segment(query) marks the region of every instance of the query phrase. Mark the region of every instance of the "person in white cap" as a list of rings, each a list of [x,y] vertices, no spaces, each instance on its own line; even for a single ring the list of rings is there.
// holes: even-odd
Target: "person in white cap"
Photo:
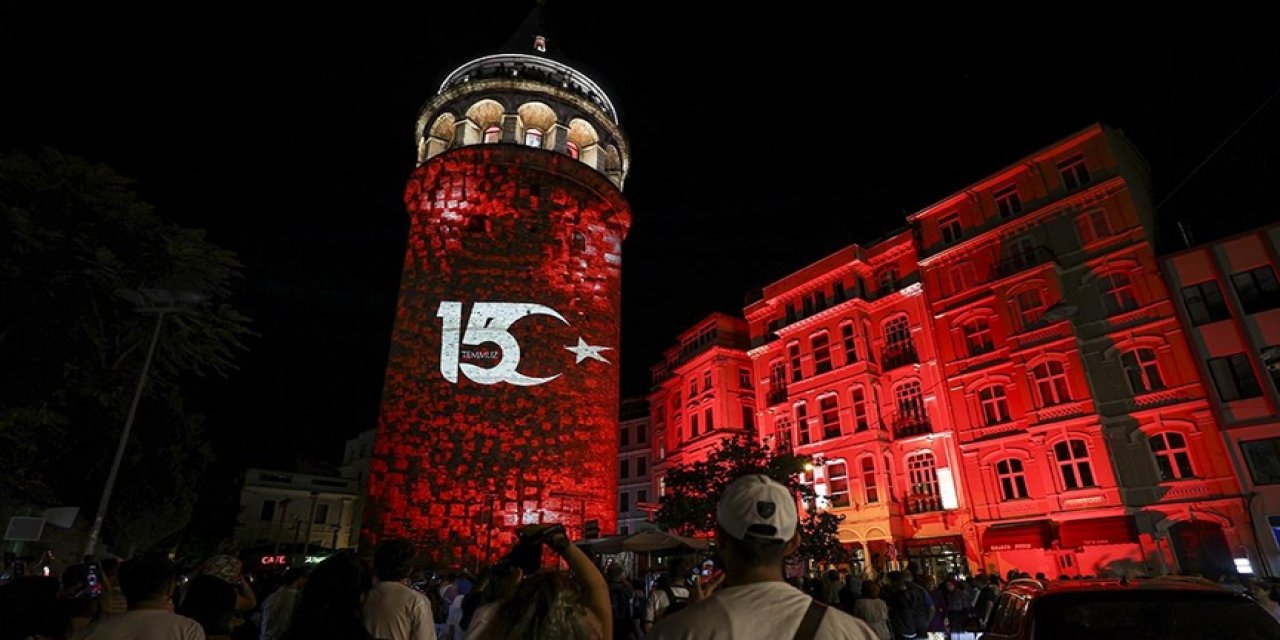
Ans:
[[[797,549],[800,542],[795,498],[785,486],[763,475],[749,475],[738,478],[728,485],[718,503],[716,537],[725,572],[724,586],[705,598],[659,621],[648,636],[648,640],[837,640],[877,640],[877,636],[861,621],[833,608],[828,608],[785,582],[782,565],[783,559]]]

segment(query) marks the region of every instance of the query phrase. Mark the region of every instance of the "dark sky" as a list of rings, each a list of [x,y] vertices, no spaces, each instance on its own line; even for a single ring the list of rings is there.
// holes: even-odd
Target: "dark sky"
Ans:
[[[635,221],[624,247],[623,391],[635,394],[647,390],[647,369],[681,329],[714,310],[741,312],[743,295],[849,242],[871,240],[902,224],[904,215],[1097,120],[1126,130],[1151,163],[1159,201],[1280,86],[1275,32],[1254,19],[1165,7],[1159,14],[1125,14],[1068,3],[1017,12],[935,14],[921,6],[875,16],[830,3],[776,3],[763,10],[728,2],[720,13],[691,14],[697,3],[551,3],[551,38],[609,91],[633,143],[633,168],[626,186]],[[412,127],[418,109],[453,66],[502,46],[527,13],[529,2],[424,2],[392,11],[376,4],[166,4],[147,9],[53,1],[5,4],[0,11],[0,149],[32,150],[44,143],[104,163],[137,180],[143,196],[182,224],[207,228],[214,241],[238,252],[246,267],[238,305],[254,318],[257,337],[231,380],[205,382],[197,392],[211,415],[225,461],[287,467],[298,457],[337,459],[343,439],[374,425],[405,239],[406,217],[399,197],[414,158]],[[1181,219],[1204,240],[1279,217],[1280,104],[1272,104],[1158,212],[1164,232]]]

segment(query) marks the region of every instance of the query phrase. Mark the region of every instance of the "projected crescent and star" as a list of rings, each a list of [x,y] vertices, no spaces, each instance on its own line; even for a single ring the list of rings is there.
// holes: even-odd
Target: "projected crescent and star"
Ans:
[[[541,385],[560,377],[560,373],[545,377],[531,377],[518,372],[522,352],[519,342],[509,329],[518,321],[529,316],[549,316],[567,325],[571,325],[559,312],[545,305],[522,302],[477,302],[472,304],[465,330],[462,325],[464,303],[456,301],[441,301],[436,314],[442,321],[440,372],[447,381],[457,384],[459,372],[470,381],[484,385],[504,383],[527,387]],[[613,349],[607,346],[591,345],[579,335],[577,345],[562,347],[575,355],[575,366],[587,360],[597,360],[606,364],[612,364],[600,352]],[[462,361],[463,357],[472,360],[498,360],[493,366],[485,367]],[[492,345],[497,348],[486,349],[485,345]]]

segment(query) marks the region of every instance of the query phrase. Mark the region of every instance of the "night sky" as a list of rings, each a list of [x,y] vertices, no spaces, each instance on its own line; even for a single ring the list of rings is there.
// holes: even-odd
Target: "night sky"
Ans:
[[[872,15],[829,3],[778,3],[764,11],[726,2],[724,12],[695,14],[675,3],[550,3],[551,42],[609,91],[633,144],[633,163],[626,189],[635,220],[624,248],[623,393],[644,394],[650,367],[680,331],[713,310],[741,313],[744,294],[850,242],[868,242],[903,224],[907,214],[1097,120],[1124,129],[1151,163],[1158,202],[1280,86],[1276,33],[1256,18],[1229,19],[1166,6],[1157,14],[1124,15],[1073,4],[1044,5],[1032,13],[933,14],[918,6],[905,13]],[[530,2],[424,3],[396,10],[359,5],[168,4],[144,11],[111,3],[27,2],[0,8],[0,149],[32,150],[48,145],[101,162],[137,180],[143,197],[184,225],[207,228],[213,241],[236,251],[246,266],[237,305],[253,317],[257,336],[231,379],[201,381],[192,392],[208,413],[224,463],[288,467],[303,458],[338,461],[342,440],[375,425],[405,240],[404,181],[414,165],[414,117],[451,68],[502,46],[530,9]],[[1184,221],[1200,241],[1280,218],[1280,98],[1269,106],[1158,211],[1166,249],[1174,248],[1174,221]]]

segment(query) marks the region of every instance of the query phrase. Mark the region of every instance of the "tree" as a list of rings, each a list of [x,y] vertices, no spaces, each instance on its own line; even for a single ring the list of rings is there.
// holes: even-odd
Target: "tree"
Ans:
[[[775,453],[746,434],[722,440],[704,461],[671,468],[664,477],[666,493],[661,498],[655,521],[660,527],[685,535],[698,535],[713,532],[716,522],[716,509],[720,494],[734,478],[749,474],[763,474],[785,485],[804,503],[813,504],[817,497],[812,485],[802,482],[802,476],[813,461],[805,456]],[[847,553],[839,542],[837,528],[843,517],[827,512],[810,509],[799,525],[801,536],[800,556],[822,562],[837,562],[847,559]]]
[[[36,156],[0,153],[0,364],[0,464],[0,504],[96,505],[157,318],[138,313],[117,292],[150,288],[193,293],[211,301],[228,298],[240,272],[235,255],[207,241],[202,230],[184,228],[157,215],[154,208],[138,199],[131,182],[107,167],[47,149]],[[248,319],[227,303],[210,303],[167,315],[103,537],[118,549],[145,548],[177,532],[189,519],[195,484],[212,455],[203,435],[203,418],[184,407],[182,385],[192,376],[229,374],[248,334]]]

